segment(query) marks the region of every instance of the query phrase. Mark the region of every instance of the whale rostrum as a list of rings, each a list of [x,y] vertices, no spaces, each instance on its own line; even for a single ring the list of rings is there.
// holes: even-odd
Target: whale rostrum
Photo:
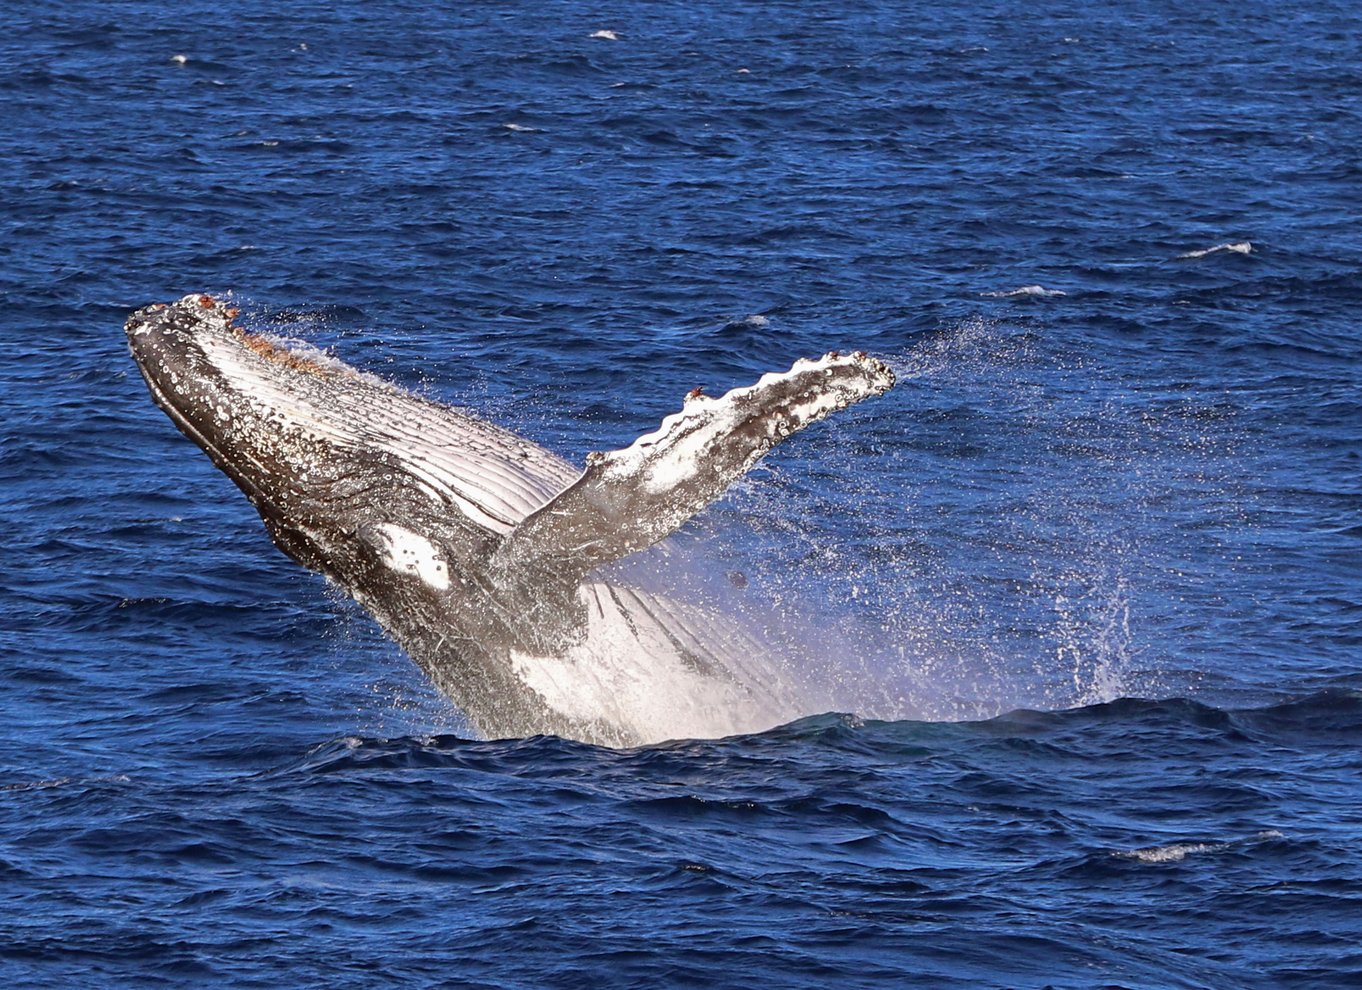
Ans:
[[[656,544],[719,496],[782,439],[844,407],[888,390],[895,380],[887,366],[866,354],[831,352],[717,397],[690,392],[680,410],[624,449],[590,454],[582,470],[517,434],[396,386],[324,354],[300,349],[237,325],[237,311],[207,294],[139,309],[125,323],[131,350],[158,406],[247,494],[275,544],[294,560],[334,581],[363,605],[479,730],[490,737],[552,733],[609,745],[630,745],[683,736],[713,736],[764,728],[799,714],[795,689],[778,665],[761,662],[769,649],[739,621],[717,610],[630,581],[620,560]]]

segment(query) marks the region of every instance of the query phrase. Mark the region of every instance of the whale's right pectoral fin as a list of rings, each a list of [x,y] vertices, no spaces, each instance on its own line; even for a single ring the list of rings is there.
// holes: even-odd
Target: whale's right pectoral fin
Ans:
[[[715,499],[782,439],[840,409],[890,389],[895,379],[885,364],[858,352],[840,357],[835,351],[818,360],[800,360],[788,372],[767,374],[753,385],[732,390],[718,399],[691,392],[681,411],[664,419],[659,429],[641,437],[625,449],[589,455],[584,473],[572,484],[521,522],[504,540],[492,557],[493,572],[509,577],[557,578],[563,587],[573,588],[590,570],[650,546],[681,526],[687,519]]]

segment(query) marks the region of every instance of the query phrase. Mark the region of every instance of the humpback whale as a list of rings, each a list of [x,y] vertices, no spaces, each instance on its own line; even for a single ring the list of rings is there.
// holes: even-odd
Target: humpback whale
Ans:
[[[659,542],[721,494],[782,439],[838,410],[892,387],[889,367],[860,352],[808,359],[716,398],[691,391],[679,411],[623,449],[589,454],[582,469],[506,429],[386,382],[323,354],[312,354],[237,323],[238,311],[206,294],[139,309],[125,323],[129,346],[156,404],[247,496],[279,550],[343,588],[367,610],[481,732],[490,738],[550,733],[613,746],[759,730],[800,715],[795,690],[758,637],[718,610],[631,581],[624,559]]]

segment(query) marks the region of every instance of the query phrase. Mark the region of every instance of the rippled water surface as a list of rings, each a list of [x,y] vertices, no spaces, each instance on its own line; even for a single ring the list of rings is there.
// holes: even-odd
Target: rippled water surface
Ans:
[[[186,3],[40,4],[9,17],[1,43],[0,484],[7,533],[0,582],[0,692],[8,738],[0,773],[0,970],[14,986],[488,986],[1335,987],[1362,979],[1362,480],[1361,18],[1351,4],[1014,4],[466,5]],[[558,738],[482,741],[355,605],[275,551],[247,502],[151,403],[123,342],[128,310],[199,290],[230,295],[252,324],[332,350],[350,363],[506,424],[575,460],[648,432],[697,384],[714,394],[829,348],[864,348],[894,365],[899,387],[791,440],[678,538],[738,615],[799,630],[808,717],[759,735],[613,751]]]

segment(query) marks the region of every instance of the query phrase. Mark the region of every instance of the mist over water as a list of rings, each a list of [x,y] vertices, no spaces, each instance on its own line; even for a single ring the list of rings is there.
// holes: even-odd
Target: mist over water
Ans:
[[[890,411],[853,410],[870,428],[832,421],[781,448],[680,540],[699,560],[686,569],[710,574],[687,589],[766,627],[785,644],[787,667],[802,684],[810,711],[833,709],[877,718],[945,720],[986,717],[1019,707],[1053,709],[1197,690],[1181,673],[1193,659],[1168,650],[1170,625],[1202,622],[1237,586],[1236,562],[1255,539],[1246,518],[1233,413],[1195,398],[1134,396],[1093,358],[1060,352],[1045,340],[1041,319],[1018,324],[977,318],[938,331],[891,359],[900,382]],[[1188,555],[1198,557],[1199,573],[1187,572]]]

